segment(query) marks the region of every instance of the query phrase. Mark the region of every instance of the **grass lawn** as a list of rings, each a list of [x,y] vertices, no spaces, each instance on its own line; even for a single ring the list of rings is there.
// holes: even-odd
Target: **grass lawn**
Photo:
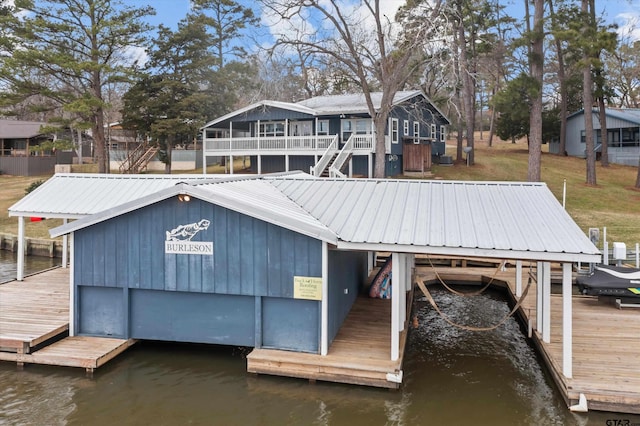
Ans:
[[[585,160],[571,157],[560,157],[543,152],[542,165],[542,178],[560,202],[562,201],[563,181],[567,181],[566,207],[568,212],[586,233],[590,227],[607,228],[607,238],[609,242],[618,241],[625,242],[628,249],[633,249],[640,240],[640,191],[633,188],[638,168],[616,165],[605,168],[598,165],[596,173],[598,185],[594,187],[585,184],[586,169]],[[476,141],[476,164],[470,167],[463,163],[452,166],[433,166],[434,178],[454,180],[487,180],[526,181],[528,159],[526,142],[513,143],[498,141],[491,148],[485,143]],[[49,177],[17,177],[0,175],[0,210],[6,213],[0,215],[0,233],[17,235],[17,218],[7,217],[7,209],[25,195],[25,190],[31,183]],[[48,230],[61,224],[61,220],[48,220],[43,222],[27,223],[26,230],[29,237],[48,238]],[[210,166],[207,173],[224,173],[224,166]],[[237,174],[244,173],[241,159],[234,162],[234,169]],[[455,145],[447,145],[447,154],[451,155],[455,154]],[[178,173],[202,173],[201,169],[191,172]]]

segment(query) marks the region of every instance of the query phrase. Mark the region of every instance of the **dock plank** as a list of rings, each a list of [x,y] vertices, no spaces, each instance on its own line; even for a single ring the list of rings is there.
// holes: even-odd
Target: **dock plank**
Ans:
[[[84,368],[90,372],[114,358],[136,342],[131,339],[120,339],[80,336],[64,337],[69,328],[69,269],[57,268],[27,277],[22,282],[14,281],[0,285],[0,361],[10,361],[22,364],[26,363]],[[62,339],[51,343],[54,338]],[[42,347],[38,345],[49,343]]]

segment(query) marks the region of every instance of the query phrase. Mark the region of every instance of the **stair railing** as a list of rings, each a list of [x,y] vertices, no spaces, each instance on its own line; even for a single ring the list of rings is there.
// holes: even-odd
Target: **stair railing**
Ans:
[[[337,150],[338,146],[338,135],[335,135],[334,139],[329,145],[316,165],[310,168],[311,175],[316,176],[320,176],[326,168],[333,157],[334,154]]]
[[[339,153],[335,160],[329,169],[329,173],[330,177],[335,177],[344,178],[346,177],[341,171],[344,166],[346,162],[352,155],[354,142],[356,138],[353,133],[349,138],[347,142]]]

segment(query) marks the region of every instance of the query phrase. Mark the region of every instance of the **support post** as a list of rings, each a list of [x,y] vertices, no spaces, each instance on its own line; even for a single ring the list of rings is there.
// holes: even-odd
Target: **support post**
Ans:
[[[635,260],[636,268],[640,268],[640,243],[636,243],[635,250]]]
[[[285,156],[285,171],[288,172],[289,172],[289,156],[287,153]]]
[[[537,262],[536,269],[536,330],[540,333],[542,332],[542,328],[543,298],[543,293],[542,289],[543,283],[543,262]]]
[[[551,342],[550,336],[551,336],[551,290],[551,266],[549,262],[544,262],[543,283],[543,331],[542,329],[543,340],[546,344]]]
[[[257,155],[257,172],[259,175],[262,174],[262,159],[261,161],[262,156],[261,155]]]
[[[399,322],[400,324],[400,303],[401,291],[399,283],[392,283],[392,290],[391,303],[392,307],[391,318],[391,361],[397,361],[399,358],[399,347],[400,341],[399,337],[400,329]],[[399,254],[394,252],[392,255],[392,277],[400,277],[399,265],[400,263],[400,258]]]
[[[24,248],[25,234],[25,225],[24,216],[18,216],[18,241],[17,264],[17,268],[16,279],[21,282],[24,278],[25,246]]]
[[[516,297],[520,298],[522,294],[522,260],[517,260],[516,263]]]
[[[567,378],[572,378],[572,272],[570,263],[562,263],[562,283],[563,317],[562,328],[563,332],[562,336],[563,342],[563,375]]]
[[[374,154],[370,153],[368,155],[368,178],[372,178],[373,176],[373,155]]]
[[[392,285],[399,285],[399,331],[403,331],[406,318],[406,260],[407,256],[404,252],[397,255],[399,260],[398,271],[399,274],[396,279],[394,274],[392,274]],[[393,282],[395,280],[396,283]]]
[[[63,237],[62,246],[62,268],[67,268],[68,262],[68,235],[64,233]],[[69,219],[65,218],[63,220],[63,224],[67,224]]]
[[[69,286],[70,284],[69,295],[69,336],[71,337],[75,336],[75,327],[76,329],[75,314],[76,309],[75,302],[75,290],[74,286],[75,264],[74,241],[74,233],[71,233],[69,240],[70,262],[70,271],[69,275],[70,279]]]
[[[233,175],[234,173],[233,155],[229,155],[229,166],[230,174]]]
[[[328,353],[328,283],[328,243],[325,241],[322,242],[322,289],[321,312],[321,355],[325,357]]]
[[[368,254],[367,273],[367,275],[372,271],[375,266],[375,261],[376,253],[372,251],[369,251]]]

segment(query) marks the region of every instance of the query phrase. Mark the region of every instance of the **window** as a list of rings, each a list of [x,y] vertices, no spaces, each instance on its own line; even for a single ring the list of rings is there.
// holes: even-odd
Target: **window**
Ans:
[[[317,132],[318,135],[328,135],[329,133],[329,121],[327,120],[319,120],[317,123],[318,127]]]
[[[397,144],[399,141],[399,122],[397,118],[392,118],[391,121],[391,142]]]
[[[356,120],[356,134],[368,134],[369,132],[369,125],[368,127],[369,121],[367,120]]]
[[[440,127],[440,141],[442,142],[446,142],[446,126],[442,125]]]
[[[284,122],[261,122],[259,129],[259,137],[269,137],[284,136],[284,132],[285,128]]]
[[[291,121],[290,124],[289,135],[294,136],[310,136],[312,131],[312,121]]]
[[[580,133],[580,142],[582,143],[586,143],[586,131],[584,130],[583,129]]]
[[[408,136],[409,134],[409,122],[408,120],[404,120],[403,123],[403,132],[404,136]]]
[[[413,139],[414,144],[419,144],[420,142],[420,123],[418,122],[414,122],[413,125],[413,135],[414,141]]]
[[[435,142],[436,138],[436,124],[431,124],[430,138],[431,137]]]

